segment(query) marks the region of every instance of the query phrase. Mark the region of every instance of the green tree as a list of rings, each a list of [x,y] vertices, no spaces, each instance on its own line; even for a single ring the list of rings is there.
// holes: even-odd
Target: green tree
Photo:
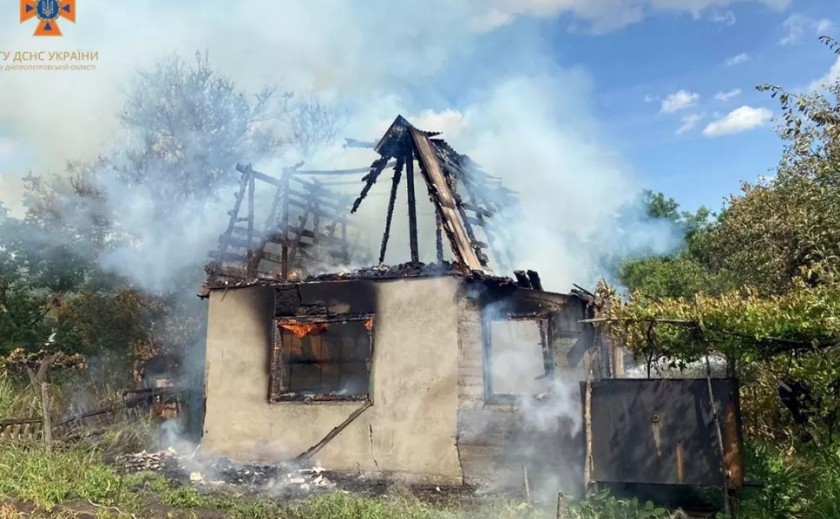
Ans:
[[[742,193],[732,196],[721,216],[698,235],[698,246],[686,254],[702,266],[704,275],[684,265],[663,267],[650,260],[648,273],[638,265],[626,270],[634,279],[635,290],[628,299],[617,300],[610,307],[610,330],[634,352],[687,361],[697,359],[713,348],[734,360],[746,382],[744,404],[747,411],[749,432],[754,435],[792,436],[776,395],[776,381],[789,377],[808,383],[819,408],[816,417],[808,426],[824,442],[833,442],[840,414],[840,221],[840,80],[823,90],[802,95],[791,93],[777,86],[758,86],[779,100],[783,112],[779,134],[787,145],[774,177],[743,186]],[[704,276],[711,276],[730,288],[719,292],[699,287]],[[840,50],[834,40],[822,38],[838,54]],[[672,216],[675,211],[670,205],[657,204]],[[671,285],[665,282],[675,278],[682,280]]]
[[[641,196],[641,201],[649,218],[665,220],[672,223],[682,235],[683,245],[674,255],[634,259],[623,262],[618,269],[618,278],[621,284],[631,291],[640,291],[652,297],[683,297],[704,291],[718,291],[724,284],[723,277],[714,275],[700,259],[703,252],[706,235],[711,224],[710,219],[712,215],[708,209],[701,207],[696,212],[680,211],[679,204],[672,198],[668,198],[662,193],[645,190]]]

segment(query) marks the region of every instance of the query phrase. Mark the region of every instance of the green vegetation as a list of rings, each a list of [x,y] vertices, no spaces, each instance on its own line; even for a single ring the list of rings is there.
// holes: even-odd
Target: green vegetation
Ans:
[[[603,315],[613,336],[645,363],[663,359],[680,366],[716,351],[726,356],[742,381],[742,404],[751,456],[748,463],[750,478],[767,484],[763,490],[748,490],[744,506],[746,518],[837,517],[840,504],[838,473],[840,446],[837,441],[840,412],[840,82],[835,82],[827,91],[796,95],[774,85],[757,87],[780,101],[782,112],[780,135],[788,144],[774,176],[754,184],[744,184],[741,194],[733,195],[721,212],[712,219],[704,209],[696,215],[680,213],[677,204],[663,195],[648,195],[649,212],[653,217],[666,218],[687,229],[684,248],[672,257],[632,260],[621,267],[620,280],[630,290],[624,295],[612,292],[612,303]],[[802,384],[809,392],[798,399],[799,421],[780,401],[778,382]],[[833,39],[822,40],[839,55],[840,49]]]

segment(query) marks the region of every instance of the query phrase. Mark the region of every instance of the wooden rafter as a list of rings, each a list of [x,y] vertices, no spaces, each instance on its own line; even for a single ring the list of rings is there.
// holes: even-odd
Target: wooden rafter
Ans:
[[[483,266],[470,239],[463,220],[439,163],[427,136],[415,128],[411,126],[409,130],[414,144],[425,180],[432,186],[435,192],[434,202],[440,212],[443,228],[449,238],[457,258],[470,270],[481,270]]]

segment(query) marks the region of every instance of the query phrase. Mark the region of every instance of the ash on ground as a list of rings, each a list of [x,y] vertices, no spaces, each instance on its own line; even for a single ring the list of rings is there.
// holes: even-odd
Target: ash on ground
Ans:
[[[173,448],[155,452],[142,452],[120,456],[114,461],[123,472],[134,473],[146,471],[160,473],[169,479],[200,487],[220,487],[231,486],[250,491],[268,492],[279,497],[295,497],[304,496],[321,491],[329,491],[340,489],[325,470],[319,467],[301,467],[284,464],[269,465],[241,464],[224,459],[212,460],[197,459],[194,455],[179,455]],[[337,476],[346,483],[348,478],[365,480],[357,477]]]
[[[173,448],[156,452],[143,452],[122,456],[114,461],[123,472],[132,473],[148,471],[159,473],[171,480],[201,489],[235,489],[237,493],[254,494],[268,494],[281,500],[305,498],[314,494],[339,491],[359,496],[376,497],[387,494],[392,486],[388,481],[345,472],[327,471],[320,467],[303,467],[286,464],[240,464],[224,459],[209,460],[197,458],[196,453],[179,455]],[[474,501],[480,497],[473,486],[442,487],[431,485],[412,486],[412,490],[424,501],[443,503],[463,503]]]

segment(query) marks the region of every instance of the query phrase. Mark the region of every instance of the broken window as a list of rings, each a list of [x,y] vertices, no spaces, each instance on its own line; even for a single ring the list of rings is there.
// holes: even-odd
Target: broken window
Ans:
[[[507,320],[494,320],[487,323],[485,349],[485,383],[486,395],[489,400],[498,400],[517,396],[542,394],[547,392],[550,379],[553,373],[553,361],[548,345],[548,318],[524,318],[512,317]]]
[[[367,398],[369,393],[370,363],[372,352],[372,315],[354,319],[311,318],[305,319],[277,319],[271,358],[270,390],[269,401],[309,399],[318,400],[357,400]]]

